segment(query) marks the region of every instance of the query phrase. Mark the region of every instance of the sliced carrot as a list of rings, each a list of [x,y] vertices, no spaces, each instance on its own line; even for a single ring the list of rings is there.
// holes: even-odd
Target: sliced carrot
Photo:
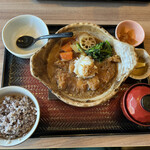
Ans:
[[[73,58],[73,52],[71,51],[67,52],[61,52],[60,55],[61,59],[67,61],[68,60],[72,60]]]
[[[68,51],[72,51],[71,44],[70,40],[69,42],[62,46],[61,49],[62,50],[68,52]]]

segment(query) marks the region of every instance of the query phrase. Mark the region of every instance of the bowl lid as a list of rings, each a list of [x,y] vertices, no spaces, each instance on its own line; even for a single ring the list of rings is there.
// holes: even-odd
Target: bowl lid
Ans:
[[[128,112],[132,117],[135,120],[141,123],[148,124],[150,124],[150,85],[142,83],[138,84],[136,84],[129,89],[126,94],[126,107]]]

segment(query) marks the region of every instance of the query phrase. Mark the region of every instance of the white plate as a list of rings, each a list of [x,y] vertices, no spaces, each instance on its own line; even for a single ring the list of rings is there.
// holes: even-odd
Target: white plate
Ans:
[[[31,15],[21,15],[16,17],[15,17],[8,21],[3,28],[2,33],[2,40],[4,45],[9,52],[18,57],[25,58],[29,58],[38,50],[45,45],[48,41],[48,39],[40,40],[35,43],[35,44],[28,48],[20,48],[16,45],[16,41],[20,36],[27,35],[31,36],[35,38],[36,38],[43,35],[48,35],[49,33],[49,31],[46,24],[39,18],[35,16]]]

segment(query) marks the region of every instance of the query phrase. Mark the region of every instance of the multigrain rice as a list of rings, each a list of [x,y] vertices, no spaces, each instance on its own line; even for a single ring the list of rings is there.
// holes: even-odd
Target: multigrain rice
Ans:
[[[18,138],[23,136],[30,131],[36,120],[37,112],[36,108],[34,104],[30,98],[26,96],[17,94],[19,95],[10,95],[6,96],[1,99],[0,108],[0,133],[4,138],[9,139],[13,139]]]

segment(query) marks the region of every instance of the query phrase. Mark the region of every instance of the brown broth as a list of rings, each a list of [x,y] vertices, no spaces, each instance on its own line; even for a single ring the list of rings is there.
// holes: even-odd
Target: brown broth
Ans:
[[[112,84],[116,77],[118,71],[117,68],[117,63],[112,63],[114,62],[108,63],[107,60],[102,61],[104,62],[95,62],[95,66],[96,65],[98,69],[98,73],[97,75],[99,79],[100,83],[99,88],[96,90],[90,90],[88,89],[84,90],[84,88],[80,90],[76,90],[77,80],[78,79],[75,74],[76,73],[70,73],[62,68],[62,72],[58,73],[60,74],[61,77],[63,73],[67,73],[64,75],[68,76],[67,81],[67,85],[65,88],[61,88],[61,92],[62,91],[67,94],[76,98],[90,98],[101,94],[107,90]],[[48,61],[47,70],[50,81],[53,86],[54,89],[52,90],[57,90],[59,89],[57,84],[56,75],[58,71],[58,67],[55,64],[56,61],[60,60],[59,55],[60,49],[60,45],[62,45],[68,41],[68,39],[63,39],[65,40],[61,40],[55,44],[51,51],[51,52],[48,57]],[[107,78],[107,77],[109,78],[109,82],[107,83],[105,83],[103,78]],[[81,79],[81,82],[88,82],[86,81],[90,79]],[[68,61],[64,63],[67,65],[69,65],[70,61]],[[78,55],[74,55],[74,59],[77,59],[75,58],[79,56]],[[96,39],[97,43],[101,42],[100,40]],[[75,39],[77,39],[74,37],[70,40]],[[108,67],[108,68],[105,69],[105,67]],[[109,67],[108,66],[106,65],[109,65]],[[103,73],[103,77],[102,75]]]

